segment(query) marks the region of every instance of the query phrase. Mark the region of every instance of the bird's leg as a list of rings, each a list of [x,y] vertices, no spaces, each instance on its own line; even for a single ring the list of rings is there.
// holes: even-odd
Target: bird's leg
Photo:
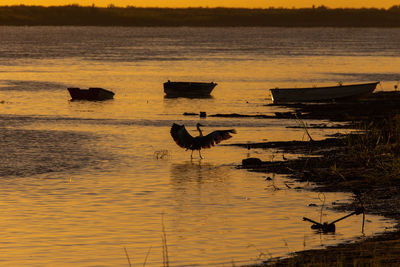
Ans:
[[[200,159],[204,159],[203,158],[201,154],[200,149],[199,152]]]
[[[191,159],[193,159],[193,151],[195,150],[192,150],[191,153]]]

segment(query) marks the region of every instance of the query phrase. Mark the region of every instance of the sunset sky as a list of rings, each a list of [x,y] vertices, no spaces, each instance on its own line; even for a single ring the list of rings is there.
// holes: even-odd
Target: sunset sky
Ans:
[[[97,6],[107,6],[111,4],[118,6],[124,7],[128,5],[142,7],[236,7],[257,8],[280,7],[290,8],[294,7],[298,8],[303,7],[307,7],[324,5],[331,8],[344,7],[355,7],[353,8],[367,7],[388,8],[394,5],[400,5],[400,0],[251,0],[247,1],[243,0],[95,0],[97,1],[91,0],[0,0],[0,5],[17,5],[21,4],[30,5],[42,5],[46,6],[53,5],[60,5],[77,4],[86,6],[94,4]]]

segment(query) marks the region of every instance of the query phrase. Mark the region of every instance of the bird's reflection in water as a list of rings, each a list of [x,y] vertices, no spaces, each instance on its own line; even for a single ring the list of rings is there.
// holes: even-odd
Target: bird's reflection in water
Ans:
[[[202,161],[189,161],[184,163],[176,164],[171,165],[170,180],[173,191],[173,198],[175,199],[177,206],[179,212],[188,213],[196,212],[203,213],[204,206],[217,208],[217,205],[221,207],[228,203],[232,193],[232,167],[225,165],[216,165],[200,162]]]
[[[168,211],[171,219],[169,227],[177,239],[177,244],[184,244],[182,250],[192,245],[194,250],[207,251],[213,248],[215,244],[215,240],[219,240],[221,235],[229,235],[233,228],[233,221],[236,217],[231,215],[237,210],[233,200],[234,196],[232,185],[235,179],[235,175],[232,175],[233,170],[232,166],[222,165],[214,165],[200,161],[189,161],[171,165],[170,174],[171,194],[168,200],[173,202],[172,208]]]
[[[200,160],[193,160],[182,163],[176,164],[171,164],[171,181],[173,185],[177,185],[194,182],[200,184],[211,180],[215,182],[225,180],[225,176],[229,170],[229,166],[214,165],[209,163],[205,163]]]

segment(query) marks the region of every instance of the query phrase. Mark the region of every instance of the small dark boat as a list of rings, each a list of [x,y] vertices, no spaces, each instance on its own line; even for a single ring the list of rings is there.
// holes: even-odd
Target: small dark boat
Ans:
[[[72,100],[86,100],[97,101],[102,100],[113,99],[114,93],[111,91],[101,88],[91,88],[87,89],[73,88],[68,88],[68,90],[72,98]]]
[[[163,84],[164,86],[164,91],[167,97],[205,97],[210,96],[210,94],[214,88],[214,87],[218,84],[213,82],[209,83],[199,82],[174,82],[168,81]]]

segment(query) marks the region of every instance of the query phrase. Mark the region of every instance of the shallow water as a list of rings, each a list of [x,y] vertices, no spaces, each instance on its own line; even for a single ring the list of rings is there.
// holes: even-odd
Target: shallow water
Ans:
[[[163,261],[163,226],[166,234],[169,261],[172,266],[227,266],[255,262],[299,250],[319,247],[361,238],[361,216],[355,216],[337,224],[337,233],[333,235],[317,235],[310,228],[310,224],[302,221],[303,215],[319,221],[322,204],[349,201],[351,195],[340,193],[327,193],[323,195],[296,187],[311,188],[312,184],[298,184],[277,174],[272,182],[264,179],[272,174],[252,173],[234,168],[244,157],[255,156],[267,160],[282,160],[282,153],[271,150],[253,150],[221,145],[202,152],[206,159],[190,161],[190,154],[174,144],[169,134],[169,128],[173,122],[185,124],[192,135],[197,134],[193,126],[201,119],[195,116],[182,116],[184,112],[271,114],[285,109],[266,106],[270,102],[267,89],[277,87],[332,84],[381,80],[382,84],[377,90],[391,90],[400,78],[398,67],[400,63],[400,29],[372,29],[198,28],[5,27],[0,27],[0,125],[1,129],[0,182],[1,228],[3,232],[0,266],[116,266],[128,264],[124,247],[133,265],[143,264],[147,256],[147,266],[160,266]],[[298,124],[291,120],[207,117],[201,120],[206,133],[215,129],[234,128],[239,132],[227,144],[269,140],[303,140],[303,130],[285,128]],[[163,98],[162,83],[168,80],[216,81],[218,85],[209,99]],[[115,100],[101,102],[69,101],[68,86],[79,87],[102,87],[116,92]],[[367,216],[366,235],[371,235],[392,227],[392,222],[376,216]],[[345,214],[323,208],[323,221],[331,221]],[[316,140],[337,130],[309,130]],[[298,155],[284,155],[290,158]]]

